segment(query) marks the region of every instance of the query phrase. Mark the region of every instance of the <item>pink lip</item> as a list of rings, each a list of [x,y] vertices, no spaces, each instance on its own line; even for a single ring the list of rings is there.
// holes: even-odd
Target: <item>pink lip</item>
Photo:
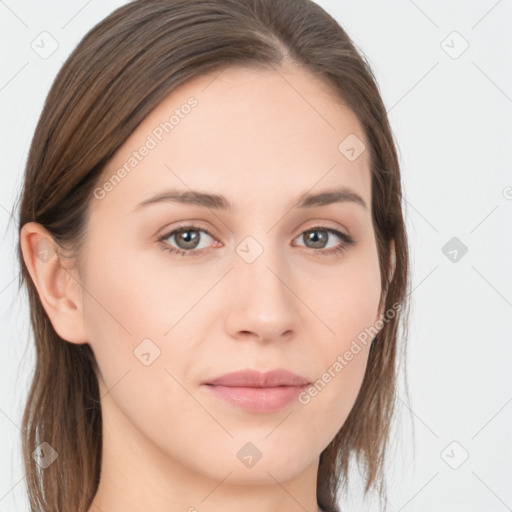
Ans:
[[[300,386],[310,384],[310,381],[306,378],[292,372],[282,369],[278,369],[263,373],[255,370],[247,370],[232,372],[205,382],[204,384],[218,385],[223,386],[252,387],[256,387],[260,388],[265,387],[290,386]]]
[[[278,369],[266,373],[262,373],[252,370],[233,372],[203,383],[204,386],[217,396],[237,407],[250,412],[275,412],[296,399],[296,395],[311,384],[309,380],[286,370]]]

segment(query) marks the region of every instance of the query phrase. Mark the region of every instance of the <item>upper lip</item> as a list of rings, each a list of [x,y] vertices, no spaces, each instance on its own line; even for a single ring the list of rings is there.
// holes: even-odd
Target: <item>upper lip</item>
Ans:
[[[301,386],[311,384],[308,379],[297,374],[284,369],[277,369],[263,373],[255,370],[247,370],[232,372],[206,382],[203,384],[235,387],[266,387],[289,386]]]

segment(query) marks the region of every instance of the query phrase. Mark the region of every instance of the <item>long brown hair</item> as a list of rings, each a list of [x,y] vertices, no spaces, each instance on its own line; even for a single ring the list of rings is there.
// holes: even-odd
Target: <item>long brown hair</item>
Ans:
[[[317,503],[328,512],[338,511],[337,492],[348,484],[349,462],[355,457],[364,473],[365,492],[374,487],[385,500],[384,462],[395,405],[395,387],[401,345],[404,354],[408,311],[407,295],[409,264],[406,232],[402,211],[402,191],[398,159],[385,108],[369,64],[336,21],[311,0],[136,0],[119,8],[90,30],[62,66],[49,92],[31,143],[19,203],[19,231],[26,222],[37,222],[46,228],[60,249],[78,255],[86,234],[88,206],[106,164],[138,125],[170,92],[193,77],[233,65],[277,67],[286,60],[293,61],[328,84],[340,100],[350,107],[361,122],[370,147],[372,184],[372,216],[377,243],[382,287],[381,306],[396,313],[387,320],[371,345],[366,374],[354,406],[343,426],[321,455],[317,483]],[[102,446],[102,420],[94,354],[88,344],[68,343],[57,335],[40,301],[18,245],[20,272],[19,286],[26,284],[36,351],[36,365],[23,417],[22,450],[31,510],[44,512],[87,511],[97,490],[100,475]],[[39,468],[31,454],[43,440],[58,452],[58,459],[46,469]],[[395,272],[390,274],[392,242],[395,250]]]

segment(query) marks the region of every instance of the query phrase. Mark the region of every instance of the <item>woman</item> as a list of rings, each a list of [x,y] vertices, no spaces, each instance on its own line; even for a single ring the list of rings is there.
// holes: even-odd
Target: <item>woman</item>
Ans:
[[[310,0],[138,0],[121,7],[91,30],[65,62],[49,94],[32,141],[20,201],[20,265],[29,296],[37,362],[24,416],[23,453],[32,510],[90,512],[199,510],[338,511],[337,492],[341,483],[346,490],[350,461],[355,458],[364,472],[365,492],[375,487],[385,503],[383,464],[393,411],[400,324],[406,318],[408,275],[407,239],[402,214],[399,164],[384,106],[370,68],[338,23]]]

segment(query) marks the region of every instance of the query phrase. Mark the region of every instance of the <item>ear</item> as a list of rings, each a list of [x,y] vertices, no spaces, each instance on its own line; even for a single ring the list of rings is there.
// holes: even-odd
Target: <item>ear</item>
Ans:
[[[60,248],[48,231],[41,224],[30,222],[24,225],[20,232],[20,243],[24,261],[39,296],[41,302],[56,332],[61,338],[70,342],[80,344],[88,341],[84,327],[82,287],[74,270],[69,263],[63,256]]]

